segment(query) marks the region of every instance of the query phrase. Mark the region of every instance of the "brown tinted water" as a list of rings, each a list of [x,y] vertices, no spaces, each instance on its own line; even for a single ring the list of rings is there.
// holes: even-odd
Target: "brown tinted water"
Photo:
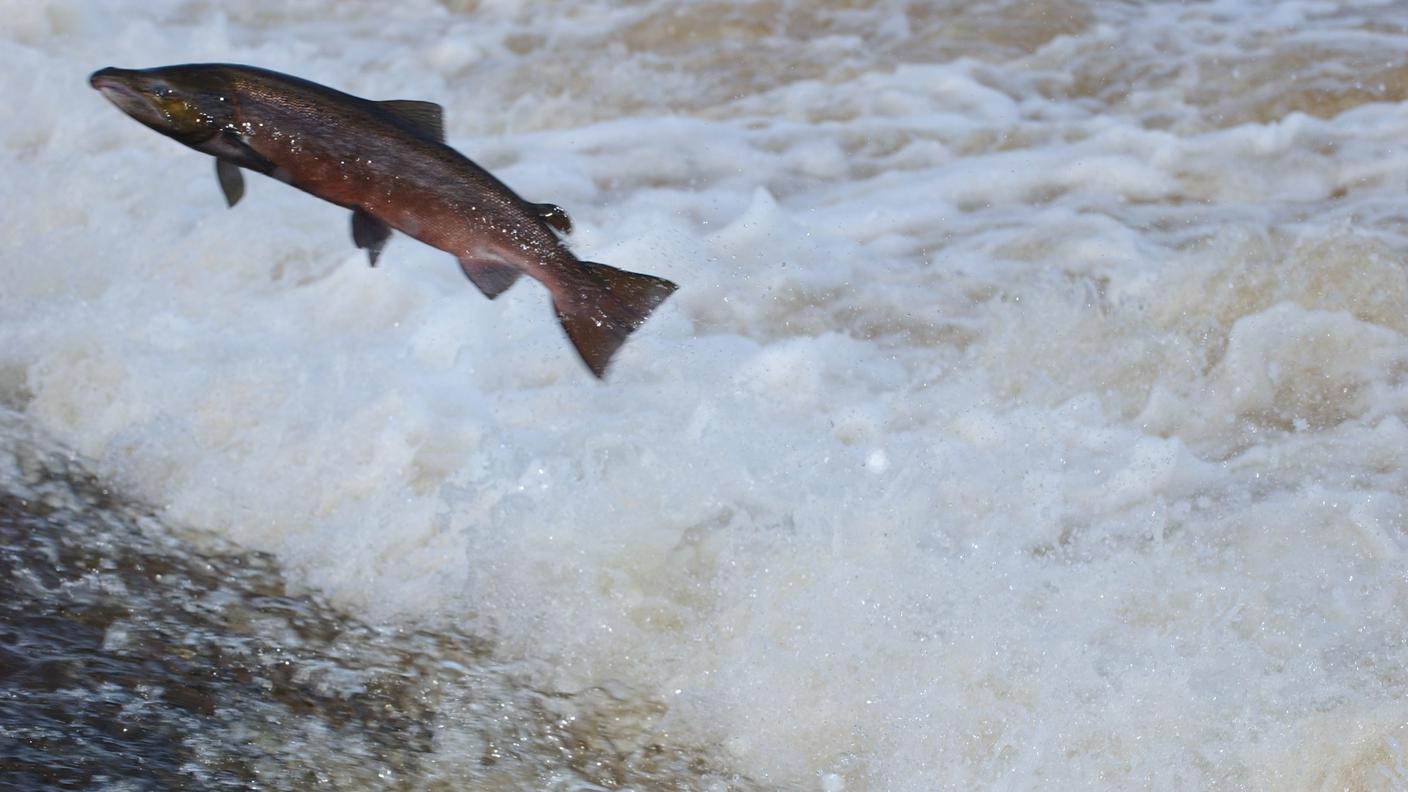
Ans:
[[[115,494],[70,454],[37,439],[14,415],[0,415],[0,672],[0,789],[206,790],[407,789],[693,789],[712,780],[733,789],[752,788],[737,777],[721,774],[701,756],[630,735],[618,725],[643,715],[641,705],[596,689],[573,694],[535,691],[501,667],[488,643],[451,629],[377,630],[339,612],[313,594],[290,592],[278,564],[266,555],[242,551],[206,536],[200,549],[177,536],[142,504]],[[454,760],[459,778],[444,777],[436,751],[470,751]]]

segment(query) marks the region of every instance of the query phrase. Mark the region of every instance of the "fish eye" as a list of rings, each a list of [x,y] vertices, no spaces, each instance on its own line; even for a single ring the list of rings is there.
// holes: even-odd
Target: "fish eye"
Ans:
[[[175,94],[167,85],[157,85],[151,90],[154,96],[160,99],[165,99],[170,98]]]

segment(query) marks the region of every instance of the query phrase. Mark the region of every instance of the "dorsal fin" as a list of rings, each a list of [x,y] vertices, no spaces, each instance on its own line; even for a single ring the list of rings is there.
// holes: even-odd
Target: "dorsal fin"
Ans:
[[[444,142],[443,108],[436,103],[414,100],[385,100],[377,103],[384,109],[405,121],[422,133],[439,142]]]

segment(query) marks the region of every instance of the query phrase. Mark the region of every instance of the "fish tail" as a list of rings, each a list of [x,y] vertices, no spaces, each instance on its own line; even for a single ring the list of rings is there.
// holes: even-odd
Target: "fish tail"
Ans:
[[[632,332],[640,326],[656,308],[677,289],[677,285],[669,280],[649,275],[634,273],[591,262],[582,262],[584,276],[576,286],[554,299],[554,306],[564,330],[585,363],[597,378],[603,377],[612,357]]]

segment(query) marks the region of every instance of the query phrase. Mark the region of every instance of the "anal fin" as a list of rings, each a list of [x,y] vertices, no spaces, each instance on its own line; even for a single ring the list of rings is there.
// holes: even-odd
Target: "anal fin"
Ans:
[[[239,166],[225,160],[217,158],[216,163],[217,178],[228,206],[233,207],[240,201],[245,191],[244,181]]]
[[[516,267],[496,261],[484,259],[462,258],[458,260],[464,273],[490,300],[494,299],[513,285],[522,273]]]
[[[380,253],[391,234],[391,228],[384,222],[359,209],[353,209],[352,218],[352,234],[354,242],[358,248],[367,249],[370,265],[375,267]]]

